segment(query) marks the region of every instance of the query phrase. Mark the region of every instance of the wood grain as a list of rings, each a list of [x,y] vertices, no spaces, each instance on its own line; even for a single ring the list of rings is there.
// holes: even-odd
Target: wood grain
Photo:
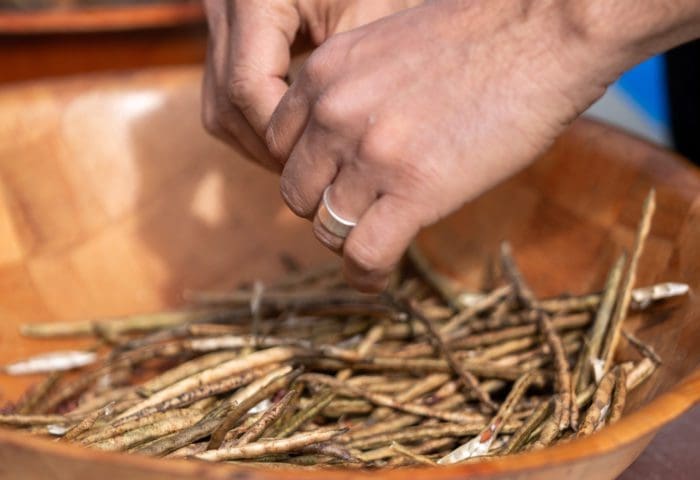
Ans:
[[[231,287],[244,280],[274,278],[282,269],[281,254],[291,254],[307,266],[331,257],[313,241],[308,224],[290,215],[279,198],[276,179],[206,136],[199,124],[199,70],[180,68],[37,83],[0,89],[0,364],[46,349],[47,344],[18,337],[19,323],[69,319],[155,310],[180,304],[183,289]],[[700,299],[700,174],[682,159],[612,129],[587,121],[578,121],[537,164],[423,233],[418,240],[429,258],[443,270],[471,287],[480,284],[484,257],[495,252],[502,239],[510,239],[518,262],[538,296],[569,290],[575,293],[601,288],[607,269],[621,249],[630,247],[642,200],[651,184],[658,190],[658,213],[639,270],[640,283],[668,280],[690,283],[692,292],[688,298],[631,318],[625,326],[652,345],[666,361],[658,374],[629,398],[627,415],[617,424],[593,436],[539,452],[449,468],[381,473],[381,478],[398,479],[408,475],[428,479],[487,478],[614,478],[633,462],[658,429],[698,402],[700,395]],[[60,479],[128,478],[133,479],[306,478],[376,478],[378,474],[351,472],[248,471],[221,466],[100,453],[0,430],[0,474],[3,478]],[[2,377],[0,385],[4,399],[14,399],[33,380]],[[635,354],[624,348],[622,357]]]
[[[177,2],[155,2],[151,4],[120,4],[64,8],[47,8],[24,11],[19,11],[8,9],[0,9],[0,34],[34,34],[128,30],[183,25],[201,22],[205,18],[200,0],[186,0]]]
[[[174,65],[202,64],[206,55],[207,33],[206,27],[203,23],[127,31],[76,32],[38,34],[0,34],[0,57],[3,63],[0,69],[0,84],[52,77],[82,74],[90,72],[119,71],[150,67]]]

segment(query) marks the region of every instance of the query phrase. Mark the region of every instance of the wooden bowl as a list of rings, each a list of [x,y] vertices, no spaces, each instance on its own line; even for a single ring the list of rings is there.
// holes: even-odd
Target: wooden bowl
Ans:
[[[0,9],[0,34],[36,34],[82,32],[117,31],[152,28],[170,27],[204,22],[204,14],[200,0],[156,0],[149,2],[126,0],[115,0],[110,4],[102,3],[81,5],[79,1],[73,2],[77,6],[69,8],[41,8],[25,10],[9,9]]]
[[[231,287],[242,279],[270,278],[281,271],[280,254],[291,254],[307,265],[329,257],[314,241],[305,222],[293,217],[280,202],[275,178],[243,160],[205,134],[199,124],[199,71],[188,69],[165,70],[44,82],[0,90],[0,348],[0,363],[76,343],[67,341],[47,343],[19,338],[17,327],[22,323],[150,311],[179,304],[183,289]],[[658,429],[697,402],[700,397],[700,299],[700,174],[682,159],[599,124],[580,120],[532,167],[422,234],[421,245],[439,267],[470,285],[479,283],[484,257],[494,250],[502,238],[511,240],[521,266],[539,295],[599,289],[616,252],[630,247],[644,195],[652,184],[658,191],[658,213],[641,264],[639,283],[673,280],[691,284],[690,297],[629,319],[627,327],[654,346],[666,362],[658,372],[630,397],[626,418],[596,435],[543,451],[442,469],[375,473],[242,470],[197,462],[171,461],[97,452],[0,430],[0,469],[4,478],[93,480],[97,478],[161,479],[384,478],[452,479],[461,478],[614,478],[637,457]],[[4,399],[13,399],[35,379],[2,377],[0,383]]]

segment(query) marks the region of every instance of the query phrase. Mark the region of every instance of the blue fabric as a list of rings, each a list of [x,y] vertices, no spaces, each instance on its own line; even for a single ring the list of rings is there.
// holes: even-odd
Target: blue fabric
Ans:
[[[615,85],[626,93],[634,102],[643,111],[654,121],[666,127],[670,127],[670,117],[664,56],[656,56],[640,64],[623,75]]]

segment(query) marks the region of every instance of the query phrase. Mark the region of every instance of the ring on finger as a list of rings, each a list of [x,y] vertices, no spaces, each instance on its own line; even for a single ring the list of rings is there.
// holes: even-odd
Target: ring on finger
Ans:
[[[317,213],[318,218],[320,222],[326,230],[340,238],[345,239],[356,225],[356,222],[345,218],[337,213],[330,204],[329,198],[329,194],[331,186],[330,185],[325,188]]]

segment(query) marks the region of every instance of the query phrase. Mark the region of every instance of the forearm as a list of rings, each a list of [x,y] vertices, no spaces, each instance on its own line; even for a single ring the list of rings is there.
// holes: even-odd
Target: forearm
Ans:
[[[700,37],[700,0],[585,0],[570,0],[565,7],[567,17],[572,18],[576,28],[611,62],[620,65],[616,68],[625,69],[649,57]]]

